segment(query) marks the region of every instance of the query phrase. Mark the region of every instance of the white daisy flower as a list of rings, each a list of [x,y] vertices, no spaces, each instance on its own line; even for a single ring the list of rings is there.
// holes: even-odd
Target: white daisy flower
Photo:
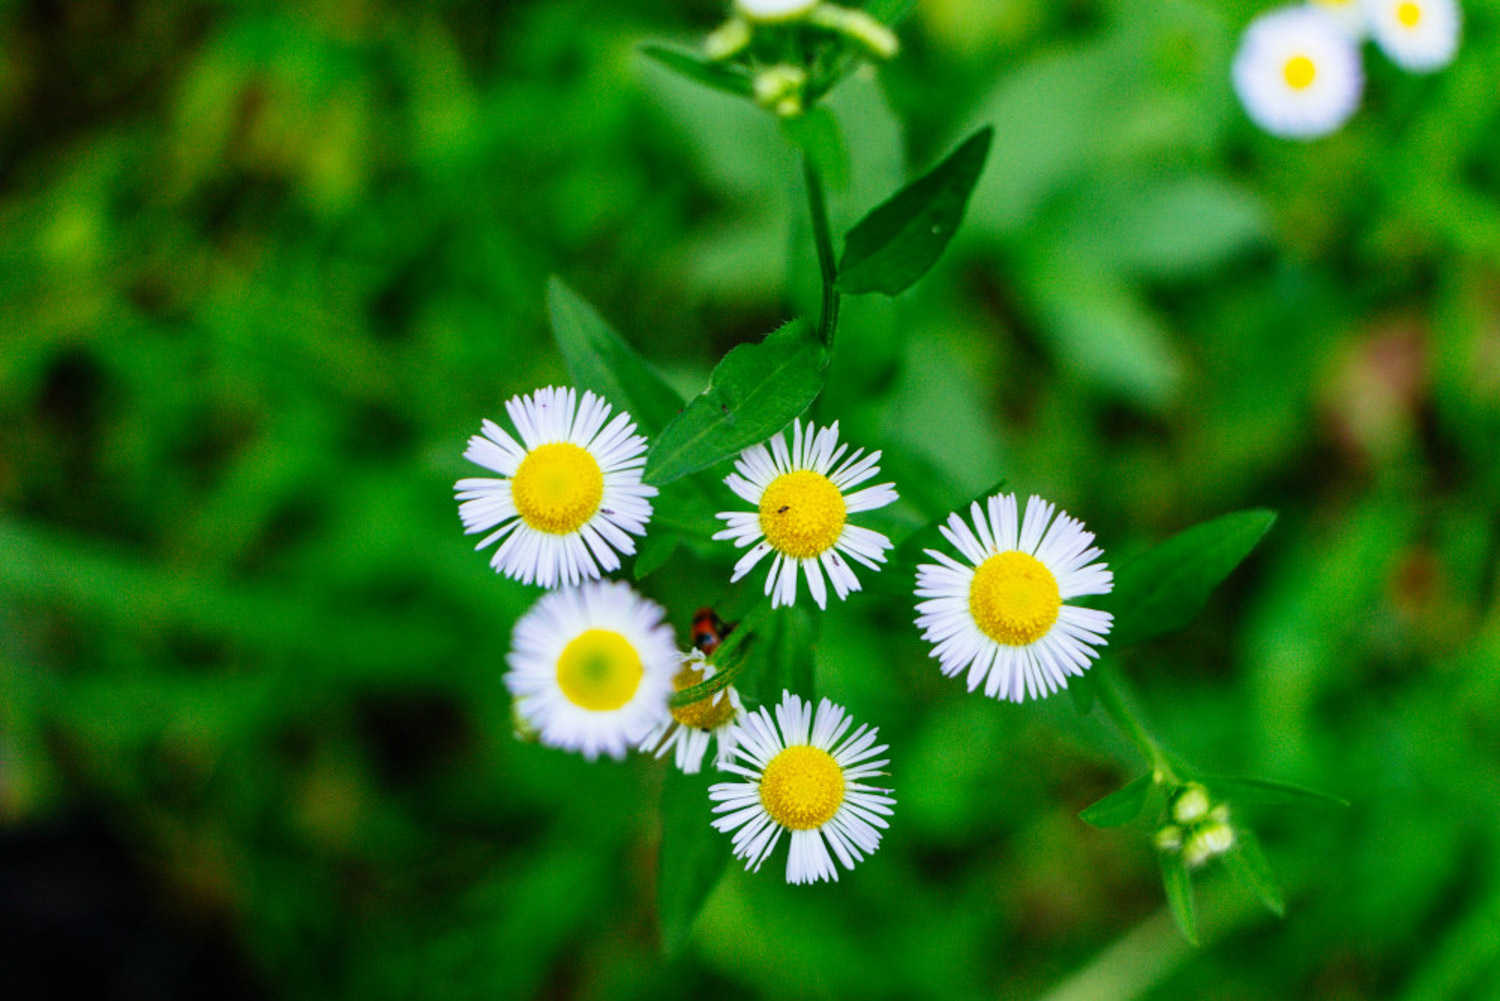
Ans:
[[[825,570],[839,600],[862,587],[844,556],[877,571],[892,543],[882,534],[847,523],[849,515],[886,506],[899,498],[892,483],[874,485],[847,495],[845,491],[877,475],[880,450],[863,457],[863,449],[844,457],[849,445],[838,443],[838,423],[819,431],[812,423],[805,428],[795,420],[790,451],[782,433],[742,452],[725,483],[739,496],[759,509],[755,512],[727,512],[716,515],[729,525],[712,538],[732,540],[737,547],[753,546],[737,563],[730,582],[738,581],[768,554],[776,552],[764,588],[774,608],[795,603],[799,568],[806,578],[809,591],[820,609],[826,608]]]
[[[1453,60],[1458,47],[1461,28],[1461,12],[1455,0],[1365,0],[1365,10],[1373,37],[1393,62],[1404,69],[1415,72],[1433,72],[1446,66]]]
[[[501,542],[489,561],[496,571],[528,584],[534,581],[544,587],[571,586],[620,568],[619,553],[634,554],[632,535],[642,536],[653,511],[649,500],[658,490],[641,482],[646,443],[626,412],[609,419],[611,406],[587,390],[579,402],[572,388],[546,387],[529,396],[513,397],[505,405],[521,443],[490,420],[483,421],[483,434],[471,437],[464,458],[501,474],[503,478],[466,478],[454,485],[466,534],[488,532],[475,549]]]
[[[983,683],[985,695],[1017,702],[1044,697],[1065,686],[1069,675],[1082,676],[1112,626],[1112,616],[1106,612],[1064,604],[1076,596],[1109,593],[1114,579],[1104,563],[1093,562],[1103,551],[1090,546],[1095,536],[1070,517],[1039,497],[1029,497],[1023,519],[1018,521],[1016,496],[1007,494],[989,498],[986,513],[976,501],[969,510],[974,530],[955,512],[939,530],[960,553],[964,563],[931,549],[925,552],[939,563],[918,566],[916,594],[919,598],[917,623],[946,676],[955,676],[967,668],[967,689],[974,691]]]
[[[656,725],[641,742],[640,750],[654,753],[658,759],[673,749],[675,763],[686,775],[699,773],[711,738],[717,741],[716,766],[721,768],[732,760],[736,746],[735,724],[743,720],[745,712],[740,696],[732,684],[704,699],[684,706],[669,708],[670,716]],[[718,668],[706,662],[702,652],[695,649],[681,658],[682,666],[673,679],[673,690],[680,692],[693,687],[715,676]]]
[[[603,753],[619,759],[667,716],[667,702],[680,658],[671,628],[663,622],[664,610],[620,582],[601,582],[544,594],[516,625],[504,683],[516,699],[516,711],[545,745],[578,751],[591,760]]]
[[[748,20],[763,23],[793,20],[804,16],[817,6],[820,0],[734,0],[735,11]]]
[[[1269,133],[1284,138],[1313,139],[1336,131],[1356,110],[1363,91],[1363,71],[1356,42],[1345,29],[1319,6],[1285,7],[1259,16],[1247,27],[1232,67],[1234,85],[1249,117]]]
[[[1363,0],[1310,0],[1311,5],[1327,14],[1356,40],[1362,39],[1368,31],[1367,20],[1363,6]]]
[[[723,767],[744,777],[745,781],[717,783],[709,788],[717,816],[712,823],[721,832],[733,831],[734,856],[746,859],[746,869],[757,871],[787,830],[791,836],[786,881],[796,884],[839,879],[829,848],[847,870],[877,849],[894,801],[889,790],[864,784],[864,780],[881,775],[889,760],[870,760],[886,752],[888,745],[875,745],[877,730],[863,725],[845,738],[852,721],[843,709],[823,698],[814,714],[812,706],[786,691],[773,720],[767,708],[751,713],[737,728],[737,755],[749,765],[730,763]]]

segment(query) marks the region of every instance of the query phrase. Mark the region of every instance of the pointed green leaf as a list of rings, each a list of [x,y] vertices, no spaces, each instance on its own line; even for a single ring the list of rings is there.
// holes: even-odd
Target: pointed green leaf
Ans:
[[[636,580],[641,580],[664,565],[680,544],[681,538],[675,531],[662,527],[655,527],[640,541],[633,568],[633,575]]]
[[[572,378],[579,388],[593,391],[629,413],[639,426],[647,432],[656,432],[672,421],[683,407],[682,398],[588,303],[574,292],[560,279],[554,276],[548,284],[548,308],[555,339]]]
[[[986,127],[976,133],[929,173],[910,184],[874,210],[849,232],[839,266],[838,285],[842,291],[852,294],[880,292],[893,297],[911,286],[935,264],[961,223],[967,203],[981,173],[992,142],[993,129]]]
[[[1282,891],[1274,876],[1254,834],[1246,829],[1238,829],[1236,833],[1236,846],[1224,856],[1225,865],[1233,878],[1253,894],[1270,911],[1278,917],[1285,916],[1285,904]]]
[[[1094,827],[1105,828],[1120,826],[1134,820],[1141,814],[1153,785],[1153,775],[1148,772],[1081,811],[1080,818]]]
[[[1200,941],[1198,931],[1196,909],[1190,877],[1180,854],[1173,852],[1158,854],[1167,899],[1174,918],[1185,939],[1193,946],[1198,946]]]
[[[711,62],[694,52],[657,43],[649,43],[638,47],[642,54],[671,70],[693,81],[723,92],[742,97],[751,97],[753,93],[753,84],[749,75],[742,71],[722,64]]]
[[[1286,783],[1245,777],[1210,775],[1201,777],[1200,781],[1235,804],[1249,803],[1265,805],[1298,807],[1321,806],[1334,806],[1349,807],[1349,801],[1338,796]]]
[[[1116,569],[1114,590],[1098,604],[1116,617],[1109,639],[1112,645],[1135,643],[1183,628],[1201,610],[1209,594],[1245,559],[1275,521],[1275,513],[1268,510],[1248,510],[1229,514],[1193,527],[1128,561]]]
[[[688,940],[697,917],[708,896],[721,877],[731,853],[729,840],[711,827],[712,812],[708,792],[709,776],[684,774],[670,766],[662,787],[662,828],[658,874],[658,905],[663,952],[670,955],[680,950]]]
[[[703,469],[771,437],[806,409],[823,389],[825,357],[821,346],[812,338],[810,325],[799,320],[790,322],[758,344],[740,345],[729,352],[714,370],[706,389],[657,435],[650,448],[644,475],[647,481],[658,486]]]

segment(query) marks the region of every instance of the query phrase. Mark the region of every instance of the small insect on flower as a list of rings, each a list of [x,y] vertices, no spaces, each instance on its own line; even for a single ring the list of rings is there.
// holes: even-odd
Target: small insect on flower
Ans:
[[[483,434],[471,437],[464,458],[501,474],[503,478],[467,478],[455,483],[460,516],[467,534],[488,532],[475,549],[500,542],[490,561],[493,568],[511,578],[548,587],[574,585],[620,567],[619,553],[634,554],[632,535],[642,536],[653,511],[649,500],[658,490],[641,482],[646,442],[624,411],[609,420],[611,405],[587,390],[579,401],[573,389],[549,387],[507,401],[506,408],[521,442],[489,420],[483,421]]]
[[[754,512],[726,512],[716,515],[729,526],[712,537],[717,540],[730,539],[738,547],[751,547],[735,566],[731,581],[739,581],[768,554],[775,553],[764,587],[773,608],[795,603],[799,569],[806,578],[808,589],[819,608],[826,608],[825,571],[839,600],[861,588],[848,559],[877,571],[892,543],[882,534],[848,523],[848,516],[888,505],[899,498],[892,483],[883,483],[849,493],[844,492],[879,474],[879,450],[866,456],[860,449],[845,457],[849,445],[838,443],[838,422],[822,430],[794,420],[790,450],[782,433],[741,453],[725,483],[739,496],[759,509]]]
[[[955,511],[939,531],[958,550],[963,562],[935,550],[924,551],[939,563],[918,566],[916,597],[928,599],[917,604],[917,623],[946,676],[955,676],[967,668],[967,688],[974,692],[982,683],[986,696],[1018,702],[1046,696],[1067,685],[1068,676],[1082,676],[1113,624],[1110,613],[1066,604],[1069,598],[1110,592],[1114,578],[1104,563],[1094,562],[1102,553],[1082,524],[1035,495],[1028,499],[1023,519],[1018,521],[1015,495],[991,496],[984,510],[976,501],[969,510],[973,528]]]
[[[710,787],[718,831],[733,832],[734,856],[746,859],[746,869],[757,871],[786,831],[791,833],[786,882],[796,884],[839,879],[834,857],[848,870],[878,847],[894,801],[889,790],[865,785],[865,780],[886,774],[887,759],[872,760],[887,752],[887,745],[876,745],[877,729],[862,725],[846,737],[852,721],[843,709],[823,698],[816,709],[792,693],[784,692],[773,721],[770,711],[762,707],[736,726],[737,757],[746,763],[731,762],[720,767],[743,777],[744,781],[718,783]]]
[[[721,768],[732,759],[736,747],[735,724],[744,719],[745,711],[739,694],[731,684],[700,700],[668,709],[671,716],[657,724],[641,742],[640,749],[660,758],[673,749],[675,765],[688,775],[699,772],[711,738],[717,743],[716,765]],[[674,691],[681,692],[694,687],[716,676],[719,669],[707,662],[701,646],[682,657],[682,665],[673,680]],[[695,641],[700,634],[695,624]],[[717,639],[711,645],[717,647]]]
[[[505,682],[515,699],[517,712],[545,745],[578,751],[591,760],[603,753],[619,759],[667,716],[667,702],[681,658],[661,607],[619,582],[603,582],[547,593],[516,623]]]
[[[695,614],[692,625],[693,646],[705,657],[710,657],[734,628],[730,625],[726,625],[713,609],[705,607],[698,610]]]
[[[1264,130],[1278,137],[1308,140],[1326,135],[1340,128],[1357,109],[1365,83],[1356,41],[1336,19],[1319,6],[1285,7],[1259,16],[1247,28],[1231,68],[1235,88],[1249,117]]]
[[[1390,59],[1403,69],[1420,73],[1437,71],[1451,63],[1457,51],[1461,30],[1461,12],[1455,0],[1365,0],[1365,9],[1373,37]]]

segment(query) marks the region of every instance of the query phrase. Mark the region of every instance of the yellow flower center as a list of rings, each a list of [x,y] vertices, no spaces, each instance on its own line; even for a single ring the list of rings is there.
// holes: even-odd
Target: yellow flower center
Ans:
[[[1422,12],[1419,4],[1409,0],[1398,5],[1396,12],[1397,19],[1402,26],[1409,29],[1417,27],[1421,19]]]
[[[1288,60],[1284,65],[1283,72],[1286,83],[1294,90],[1303,90],[1312,84],[1316,76],[1316,66],[1310,58],[1301,55],[1297,55]]]
[[[726,693],[721,692],[685,706],[670,708],[671,715],[684,726],[707,730],[712,730],[726,723],[734,717],[735,709]],[[679,692],[700,684],[704,679],[702,670],[689,666],[679,671],[673,680],[674,689]]]
[[[834,545],[840,536],[846,520],[846,507],[840,491],[826,476],[809,470],[799,470],[779,476],[767,486],[759,506],[759,521],[767,540],[778,552],[799,559],[816,557]]]
[[[586,449],[571,443],[552,443],[537,447],[526,456],[512,481],[512,494],[517,511],[528,525],[537,530],[553,534],[567,534],[575,531],[587,522],[599,508],[603,495],[603,475],[598,463]]]
[[[804,830],[819,828],[833,817],[844,799],[845,785],[842,770],[828,752],[811,746],[800,745],[787,748],[776,755],[766,767],[761,780],[759,793],[762,804],[772,819],[787,829]]]
[[[1062,603],[1058,583],[1049,569],[1034,557],[1016,550],[1012,550],[991,556],[977,568],[970,589],[969,607],[972,617],[985,634],[999,643],[1012,646],[1026,646],[1046,635],[1057,620]]]
[[[644,672],[643,664],[633,645],[621,633],[603,629],[590,629],[580,634],[565,647],[557,662],[557,677],[560,689],[568,700],[584,709],[603,712],[616,710],[628,703],[637,691]]]

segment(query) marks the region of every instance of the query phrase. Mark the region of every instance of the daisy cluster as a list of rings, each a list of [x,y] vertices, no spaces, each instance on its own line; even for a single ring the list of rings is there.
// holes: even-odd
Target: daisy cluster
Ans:
[[[712,693],[688,703],[673,695],[702,687],[719,672],[712,659],[724,631],[708,609],[697,613],[693,649],[680,651],[664,609],[622,582],[605,581],[648,530],[656,489],[642,481],[647,444],[633,420],[591,392],[549,387],[507,401],[508,429],[486,419],[464,456],[497,476],[460,479],[455,485],[461,521],[499,574],[549,589],[516,624],[505,683],[515,699],[518,727],[550,747],[619,759],[633,749],[672,759],[684,773],[698,773],[713,742],[715,767],[734,778],[711,786],[715,828],[731,835],[734,854],[756,871],[787,834],[789,883],[833,880],[877,848],[895,800],[877,781],[890,761],[874,727],[854,724],[846,710],[824,698],[816,706],[787,690],[776,706],[747,710],[733,683],[707,686]],[[1088,669],[1112,626],[1110,614],[1070,603],[1076,598],[1110,592],[1114,580],[1084,524],[1034,495],[1021,509],[1015,496],[1001,494],[950,515],[938,529],[950,548],[925,550],[932,562],[917,567],[915,621],[945,676],[964,676],[968,690],[1016,703],[1048,696]],[[841,442],[838,423],[823,428],[798,421],[786,432],[744,450],[723,482],[747,507],[717,514],[726,527],[712,537],[743,551],[733,568],[732,583],[766,566],[763,588],[772,609],[795,604],[802,587],[820,610],[861,590],[860,574],[881,571],[892,544],[886,536],[854,521],[899,499],[894,483],[876,483],[881,455]]]
[[[1285,138],[1309,140],[1335,132],[1353,115],[1361,99],[1365,81],[1359,46],[1369,38],[1400,68],[1415,73],[1430,73],[1449,65],[1457,52],[1462,17],[1456,0],[1310,0],[1303,4],[1275,9],[1257,16],[1246,29],[1231,69],[1234,86],[1249,117],[1268,133]]]

